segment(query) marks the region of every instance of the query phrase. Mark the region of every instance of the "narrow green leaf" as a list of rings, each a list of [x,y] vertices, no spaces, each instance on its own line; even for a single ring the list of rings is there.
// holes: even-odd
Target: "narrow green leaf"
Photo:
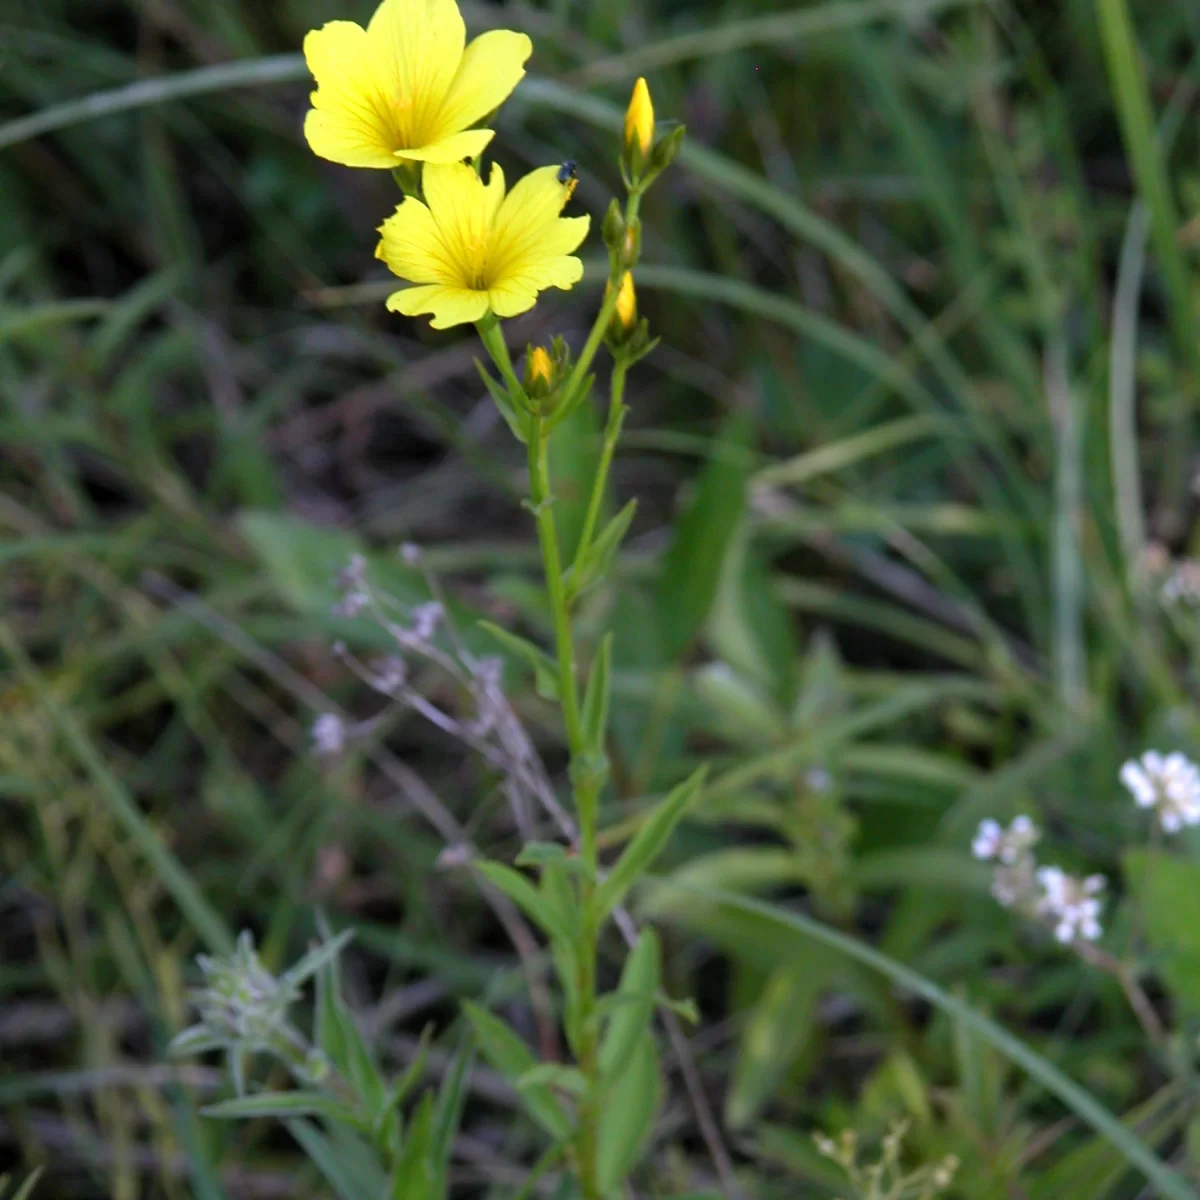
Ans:
[[[438,1092],[434,1118],[433,1136],[430,1151],[437,1183],[434,1193],[435,1200],[440,1200],[447,1194],[447,1179],[454,1140],[460,1125],[467,1096],[467,1084],[474,1056],[473,1041],[468,1034],[457,1052],[451,1069],[446,1075]]]
[[[320,1116],[330,1120],[357,1124],[357,1117],[352,1109],[325,1093],[313,1091],[295,1091],[278,1093],[261,1093],[239,1097],[204,1107],[200,1110],[203,1115],[213,1118],[236,1119],[271,1117]]]
[[[412,1119],[400,1158],[392,1172],[391,1193],[393,1200],[441,1200],[434,1196],[435,1174],[431,1152],[433,1138],[434,1098],[432,1092],[426,1092],[417,1107]]]
[[[594,538],[584,552],[564,574],[564,582],[569,600],[573,600],[605,580],[609,575],[613,561],[636,512],[637,500],[630,500],[606,525],[600,534]]]
[[[582,717],[586,743],[593,753],[602,754],[604,750],[610,699],[613,633],[609,632],[601,640],[591,669],[585,693]]]
[[[516,1086],[521,1092],[531,1088],[549,1087],[564,1091],[573,1096],[581,1096],[586,1093],[588,1085],[586,1078],[578,1068],[572,1067],[557,1063],[539,1063],[523,1075],[517,1082]]]
[[[566,847],[558,843],[530,842],[524,845],[514,861],[516,866],[522,867],[531,866],[540,866],[550,863],[562,863],[567,857]]]
[[[641,1038],[625,1071],[615,1083],[601,1112],[598,1131],[597,1170],[599,1189],[606,1196],[615,1193],[637,1162],[652,1130],[661,1099],[661,1080],[658,1065],[658,1052],[653,1038],[647,1030]]]
[[[24,1181],[12,1197],[11,1200],[29,1200],[38,1181],[42,1174],[44,1169],[42,1166],[37,1166]],[[0,1194],[4,1190],[0,1187]]]
[[[688,807],[698,795],[707,769],[703,767],[672,791],[647,818],[596,892],[595,901],[597,916],[601,919],[620,903],[627,891],[640,876],[648,870],[663,848]]]
[[[623,967],[617,997],[622,1003],[613,1012],[600,1047],[598,1061],[602,1079],[608,1084],[622,1076],[640,1042],[650,1028],[660,976],[660,949],[658,937],[651,928],[643,928]]]
[[[557,664],[542,650],[526,639],[487,621],[480,621],[479,625],[513,655],[527,663],[534,671],[535,685],[539,695],[548,700],[557,700],[559,696]]]
[[[529,443],[530,419],[528,415],[513,405],[504,387],[492,377],[480,359],[474,359],[476,370],[496,405],[515,437],[523,444]]]
[[[353,930],[347,929],[313,949],[286,971],[282,977],[283,981],[298,985],[317,973],[340,953],[341,949],[353,939],[354,934]]]
[[[559,923],[553,907],[526,877],[507,865],[495,862],[480,861],[473,865],[481,876],[511,899],[549,936],[566,936],[567,932]]]
[[[529,1048],[504,1022],[478,1005],[464,1000],[463,1009],[474,1030],[482,1052],[492,1066],[515,1087],[520,1079],[536,1066],[537,1062]],[[523,1089],[520,1094],[531,1116],[556,1139],[563,1140],[571,1135],[572,1120],[550,1088],[534,1086]]]
[[[228,1039],[222,1036],[216,1036],[205,1026],[197,1024],[180,1032],[167,1047],[167,1054],[172,1057],[181,1057],[204,1053],[226,1046]]]
[[[378,1200],[386,1189],[386,1176],[367,1146],[342,1125],[333,1126],[328,1135],[304,1118],[293,1118],[286,1121],[289,1131],[313,1162],[341,1200]]]

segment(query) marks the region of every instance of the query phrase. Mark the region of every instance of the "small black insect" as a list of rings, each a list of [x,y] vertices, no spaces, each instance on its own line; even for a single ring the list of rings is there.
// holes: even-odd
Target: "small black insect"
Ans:
[[[559,169],[557,175],[558,182],[566,187],[566,193],[564,204],[571,198],[578,184],[578,177],[575,160],[566,160]]]

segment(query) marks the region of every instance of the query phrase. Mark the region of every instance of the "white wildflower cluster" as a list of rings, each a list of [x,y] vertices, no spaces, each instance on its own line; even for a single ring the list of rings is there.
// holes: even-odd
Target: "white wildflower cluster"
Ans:
[[[1099,893],[1105,888],[1104,876],[1095,875],[1084,878],[1069,875],[1056,866],[1038,866],[1033,849],[1042,835],[1036,825],[1027,816],[1019,816],[1006,828],[990,818],[981,823],[972,844],[972,852],[978,860],[995,862],[991,891],[997,902],[1048,924],[1058,941],[1067,944],[1078,940],[1093,941],[1101,936]]]
[[[1107,885],[1103,875],[1093,875],[1083,878],[1068,875],[1057,867],[1045,866],[1037,869],[1037,880],[1043,891],[1038,904],[1038,911],[1053,923],[1055,938],[1066,945],[1080,938],[1089,941],[1097,941],[1102,931],[1099,921],[1101,902],[1097,897]]]
[[[1153,810],[1164,832],[1170,834],[1178,833],[1183,827],[1200,824],[1200,768],[1183,754],[1176,752],[1164,755],[1156,751],[1147,751],[1139,759],[1127,761],[1121,768],[1120,781],[1130,793],[1138,807]]]

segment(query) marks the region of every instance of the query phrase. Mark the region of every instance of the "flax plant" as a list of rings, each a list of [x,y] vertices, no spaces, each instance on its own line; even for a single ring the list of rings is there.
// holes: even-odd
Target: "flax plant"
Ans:
[[[573,803],[570,845],[527,844],[515,863],[477,862],[479,876],[513,900],[548,938],[563,998],[564,1028],[575,1063],[539,1063],[513,1030],[479,1006],[467,1005],[466,1014],[483,1055],[515,1084],[529,1114],[551,1137],[539,1170],[565,1163],[583,1200],[613,1200],[637,1163],[654,1120],[661,1084],[652,1021],[661,996],[658,942],[652,930],[636,931],[619,906],[663,846],[702,782],[697,775],[672,792],[649,816],[609,870],[598,855],[599,811],[610,768],[605,755],[611,666],[611,634],[599,642],[585,676],[572,616],[581,595],[605,581],[634,512],[633,501],[605,524],[600,522],[610,469],[626,412],[624,393],[628,370],[654,347],[646,322],[638,318],[634,275],[641,251],[639,208],[643,195],[679,151],[683,127],[657,125],[648,85],[639,78],[629,104],[619,158],[625,196],[612,202],[601,224],[609,265],[606,287],[584,344],[575,355],[560,336],[548,346],[528,347],[519,377],[504,334],[503,321],[531,309],[546,289],[570,290],[583,276],[575,253],[591,229],[588,215],[564,215],[577,183],[573,162],[539,167],[509,186],[499,165],[480,162],[493,133],[473,127],[491,116],[521,78],[530,47],[523,35],[494,31],[467,46],[454,0],[385,0],[365,30],[348,22],[333,22],[306,38],[305,54],[318,84],[305,132],[314,153],[350,166],[392,169],[405,198],[382,224],[376,254],[407,285],[387,298],[388,310],[410,317],[428,314],[435,329],[474,324],[492,370],[477,361],[481,378],[527,456],[530,509],[536,528],[553,631],[552,653],[508,631],[492,630],[504,647],[534,668],[541,692],[561,706]],[[596,359],[604,346],[612,361],[608,414],[602,449],[577,545],[563,548],[557,526],[550,449],[556,433],[577,406],[590,402]],[[600,995],[597,967],[600,936],[618,913],[631,946],[616,993]]]

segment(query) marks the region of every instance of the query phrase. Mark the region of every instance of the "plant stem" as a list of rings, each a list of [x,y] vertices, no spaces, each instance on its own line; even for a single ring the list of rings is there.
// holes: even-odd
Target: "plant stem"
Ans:
[[[559,410],[565,412],[570,411],[575,395],[597,352],[616,307],[619,286],[625,268],[614,265],[610,267],[609,286],[588,338],[564,389]],[[640,193],[634,192],[627,198],[625,218],[626,228],[630,227],[637,220],[640,204]]]
[[[596,835],[599,777],[583,768],[585,746],[575,678],[573,640],[552,506],[552,494],[547,450],[549,437],[542,416],[534,415],[528,448],[531,506],[535,516],[554,628],[559,672],[559,688],[571,757],[576,809],[580,830],[582,858],[587,866],[581,886],[582,925],[578,958],[578,988],[582,1034],[578,1065],[588,1084],[580,1104],[577,1150],[580,1186],[583,1200],[601,1200],[597,1180],[598,1081],[597,1076],[596,979],[595,970],[598,936],[592,901],[597,860]]]
[[[553,513],[548,456],[548,441],[542,415],[534,414],[528,448],[531,507],[535,516],[554,630],[558,667],[560,697],[572,763],[584,752],[583,736],[575,674],[573,641],[566,601],[557,531]],[[584,821],[584,814],[580,813],[581,827]]]
[[[610,403],[601,456],[596,471],[583,527],[575,553],[574,561],[578,562],[591,544],[602,505],[609,472],[616,444],[619,438],[626,410],[623,401],[623,397],[627,365],[618,359],[613,366]]]

